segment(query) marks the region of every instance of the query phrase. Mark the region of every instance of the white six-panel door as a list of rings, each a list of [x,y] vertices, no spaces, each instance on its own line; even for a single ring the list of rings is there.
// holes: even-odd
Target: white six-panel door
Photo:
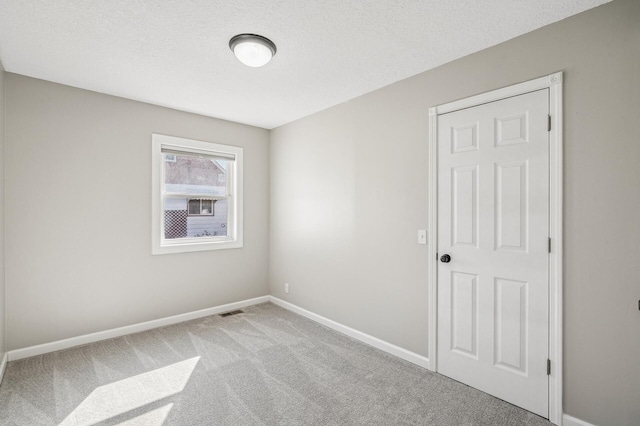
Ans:
[[[547,122],[549,107],[548,88],[538,91],[438,116],[438,257],[450,255],[449,263],[438,260],[438,372],[548,418],[548,378],[547,374],[549,311],[549,140]]]

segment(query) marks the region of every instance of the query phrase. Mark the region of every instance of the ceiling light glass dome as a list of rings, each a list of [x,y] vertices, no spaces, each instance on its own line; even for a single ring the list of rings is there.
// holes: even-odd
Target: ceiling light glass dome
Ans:
[[[260,67],[266,65],[276,53],[277,50],[275,44],[270,40],[262,36],[253,34],[240,34],[231,38],[229,42],[229,46],[239,60],[244,64],[251,67]]]

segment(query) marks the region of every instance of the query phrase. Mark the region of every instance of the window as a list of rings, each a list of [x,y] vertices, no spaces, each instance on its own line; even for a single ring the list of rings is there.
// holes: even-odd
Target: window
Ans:
[[[152,204],[152,254],[160,254],[242,247],[242,174],[243,148],[162,135],[153,134],[152,139]]]
[[[216,200],[198,199],[188,199],[188,216],[205,215],[214,215],[213,206]]]

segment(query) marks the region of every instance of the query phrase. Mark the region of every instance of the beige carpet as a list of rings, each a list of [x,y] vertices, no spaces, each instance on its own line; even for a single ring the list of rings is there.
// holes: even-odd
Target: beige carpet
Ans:
[[[481,392],[392,356],[269,303],[244,309],[245,313],[224,318],[214,316],[9,363],[0,391],[0,425],[8,425],[197,425],[510,425],[549,426],[548,421]]]

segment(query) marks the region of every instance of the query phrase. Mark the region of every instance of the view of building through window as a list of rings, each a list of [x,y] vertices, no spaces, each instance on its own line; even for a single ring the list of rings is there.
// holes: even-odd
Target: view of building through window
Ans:
[[[175,194],[175,196],[167,196],[164,201],[165,239],[219,236],[227,236],[228,197],[228,189],[226,175],[229,165],[229,161],[222,159],[213,159],[196,155],[164,154],[164,193],[168,195]],[[187,196],[193,194],[193,198]]]

